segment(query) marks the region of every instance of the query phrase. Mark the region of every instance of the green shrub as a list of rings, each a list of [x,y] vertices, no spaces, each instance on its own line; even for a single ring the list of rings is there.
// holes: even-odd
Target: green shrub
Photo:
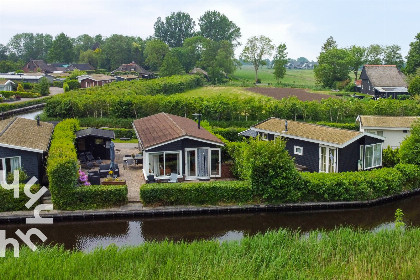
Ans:
[[[50,85],[47,79],[47,78],[44,77],[40,79],[39,82],[38,87],[39,85],[39,92],[42,96],[46,96],[50,94],[49,89]]]
[[[322,121],[318,122],[316,122],[316,124],[326,126],[338,128],[351,130],[355,130],[358,131],[359,129],[359,125],[356,123],[334,123]]]
[[[412,95],[420,95],[420,76],[415,76],[410,82],[408,88],[408,92]]]
[[[221,136],[227,140],[231,142],[234,142],[241,141],[243,137],[238,135],[241,132],[249,128],[244,127],[234,127],[226,128],[212,127],[212,129],[211,129],[213,133]]]
[[[66,82],[69,88],[69,90],[75,90],[80,88],[81,86],[78,80],[66,80]]]
[[[383,150],[382,160],[384,168],[385,167],[393,167],[400,162],[401,159],[400,158],[399,148],[393,149],[389,146],[387,148]]]
[[[22,183],[26,183],[28,177],[26,173],[23,169],[24,168],[19,168],[17,169],[19,172],[19,182]],[[8,184],[12,184],[14,180],[14,172],[10,172],[7,174],[6,181]]]
[[[136,133],[135,135],[134,129],[116,128],[102,128],[106,130],[110,130],[114,131],[116,139],[117,138],[136,138]]]
[[[302,194],[303,201],[341,201],[368,200],[399,193],[403,190],[405,179],[402,173],[393,168],[383,168],[370,171],[331,173],[302,173],[305,188]]]
[[[36,93],[21,91],[0,91],[0,93],[3,97],[8,98],[9,98],[12,96],[19,96],[22,98],[36,98],[42,96],[38,93]]]
[[[416,121],[413,125],[411,131],[411,135],[404,140],[401,144],[400,149],[400,153],[401,161],[402,163],[406,163],[420,165],[420,121]]]
[[[402,163],[395,165],[395,169],[399,171],[402,175],[404,180],[403,185],[405,190],[411,190],[415,189],[420,188],[420,166],[412,164],[400,164]]]
[[[63,84],[63,88],[64,92],[68,92],[70,90],[69,86],[67,82],[64,82]]]
[[[49,97],[47,97],[42,99],[38,99],[27,101],[16,102],[10,103],[6,103],[0,104],[0,113],[3,112],[9,111],[11,110],[25,107],[38,104],[45,103],[47,99],[51,98]]]
[[[63,81],[53,81],[53,82],[52,86],[57,87],[63,88]]]
[[[103,208],[122,205],[127,203],[127,195],[128,191],[127,186],[113,185],[97,185],[93,186],[85,186],[77,187],[72,194],[71,200],[69,205],[68,205],[67,209],[94,209]]]
[[[17,87],[17,91],[20,92],[24,92],[24,88],[20,82]]]
[[[19,187],[19,196],[18,198],[14,198],[14,190],[7,190],[3,188],[0,185],[0,212],[11,211],[19,211],[28,210],[25,205],[29,200],[29,199],[24,192],[24,184],[20,184]],[[34,193],[38,192],[40,188],[39,185],[33,185],[31,188],[31,192]],[[40,201],[39,200],[34,203],[34,204],[31,208],[31,209],[35,208],[39,203],[40,205]]]
[[[213,182],[199,182],[177,183],[169,184],[165,183],[159,184],[147,184],[140,187],[140,197],[143,203],[148,205],[152,204],[167,205],[194,205],[228,203],[245,203],[253,201],[253,195],[251,187],[249,183],[245,181],[215,181]]]

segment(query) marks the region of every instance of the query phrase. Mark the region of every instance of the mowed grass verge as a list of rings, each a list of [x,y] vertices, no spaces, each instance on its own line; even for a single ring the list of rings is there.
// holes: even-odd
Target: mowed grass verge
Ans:
[[[3,279],[420,279],[420,245],[420,229],[394,230],[385,230],[374,233],[343,228],[327,232],[298,233],[285,230],[258,235],[233,242],[199,241],[188,243],[175,243],[171,242],[149,243],[136,247],[128,247],[120,249],[114,246],[88,253],[76,251],[67,251],[61,248],[44,248],[34,252],[27,249],[21,250],[20,258],[14,258],[9,250],[5,259],[0,257],[0,272]]]

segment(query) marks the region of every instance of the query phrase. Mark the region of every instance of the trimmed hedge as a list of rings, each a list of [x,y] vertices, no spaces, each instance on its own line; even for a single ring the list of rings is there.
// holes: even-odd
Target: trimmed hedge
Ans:
[[[15,109],[26,107],[33,105],[39,104],[47,102],[47,100],[51,98],[52,97],[43,97],[45,98],[40,98],[33,100],[17,102],[9,103],[1,103],[0,106],[0,113],[3,112],[9,111]]]
[[[72,194],[71,209],[90,209],[105,208],[109,207],[122,205],[127,202],[127,196],[128,190],[126,185],[122,186],[116,185],[96,185],[92,186],[85,186],[77,187]]]
[[[140,191],[140,197],[143,203],[147,205],[155,204],[164,205],[194,205],[228,203],[242,203],[251,202],[253,199],[253,194],[250,183],[243,181],[215,181],[213,182],[203,182],[166,183],[146,184],[141,186]]]
[[[346,201],[369,200],[400,193],[405,190],[411,190],[419,187],[420,173],[420,169],[417,165],[404,164],[400,164],[394,168],[387,168],[377,169],[369,171],[334,173],[301,173],[304,180],[304,192],[301,197],[305,201]]]
[[[320,121],[322,122],[316,122],[316,124],[326,126],[338,128],[344,129],[353,130],[359,131],[359,124],[355,123],[335,123]]]
[[[24,192],[24,184],[20,184],[19,187],[19,196],[18,198],[14,198],[14,190],[7,190],[0,186],[0,212],[11,211],[15,211],[28,210],[25,205],[29,200],[29,199]],[[34,185],[30,188],[32,193],[36,193],[40,189],[39,185]],[[39,200],[34,203],[34,205],[29,209],[33,209],[42,202]]]
[[[137,138],[135,133],[134,130],[135,129],[117,128],[101,128],[106,130],[110,130],[114,131],[116,139],[117,138]]]
[[[79,128],[79,122],[74,119],[69,119],[59,123],[55,128],[49,154],[47,165],[47,172],[50,184],[50,189],[54,205],[56,209],[70,210],[81,209],[91,209],[124,204],[127,200],[127,186],[89,186],[77,187],[78,173],[78,166],[76,150],[74,143],[75,139],[75,133]]]
[[[1,95],[6,98],[8,98],[12,96],[19,96],[22,98],[37,98],[41,96],[39,93],[35,93],[22,91],[21,92],[17,91],[0,91],[0,95]]]
[[[243,138],[243,136],[239,136],[238,134],[243,131],[248,129],[249,127],[248,128],[242,127],[221,128],[219,127],[212,127],[212,129],[211,129],[213,133],[221,136],[227,140],[231,142],[238,142],[242,140]]]

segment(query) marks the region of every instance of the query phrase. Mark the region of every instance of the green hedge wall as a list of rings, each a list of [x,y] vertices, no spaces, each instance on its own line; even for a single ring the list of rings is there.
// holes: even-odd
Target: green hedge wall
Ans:
[[[253,196],[251,186],[247,181],[215,181],[213,182],[194,182],[176,183],[146,184],[140,187],[140,199],[147,205],[151,205],[155,204],[162,205],[194,205],[228,203],[244,203],[253,201]]]
[[[18,198],[14,198],[14,190],[7,190],[0,186],[0,212],[11,211],[21,211],[28,210],[25,205],[29,200],[29,199],[24,192],[24,184],[20,184],[19,189],[19,196]],[[34,185],[30,188],[32,193],[36,193],[40,189],[39,185]],[[35,207],[41,203],[38,199],[30,209],[34,209]]]
[[[9,103],[0,103],[0,113],[15,109],[26,107],[33,105],[44,103],[46,103],[48,99],[52,98],[50,97],[46,97],[44,98],[39,98],[34,100],[17,102]]]
[[[89,209],[105,207],[124,204],[127,200],[127,186],[89,186],[77,187],[78,173],[78,166],[76,150],[74,143],[75,139],[75,133],[79,128],[79,122],[74,119],[68,119],[59,123],[55,128],[49,152],[47,167],[47,172],[50,184],[50,189],[52,196],[52,200],[56,209],[70,210],[81,209]]]
[[[411,190],[419,187],[420,173],[420,169],[417,165],[401,164],[393,168],[387,168],[377,169],[369,171],[334,173],[302,173],[305,188],[302,197],[304,201],[342,201],[369,200],[381,197],[400,193],[405,190]]]
[[[0,95],[2,95],[4,97],[8,98],[15,95],[15,96],[17,95],[21,97],[22,98],[36,98],[42,96],[38,93],[27,92],[9,91],[0,91]]]

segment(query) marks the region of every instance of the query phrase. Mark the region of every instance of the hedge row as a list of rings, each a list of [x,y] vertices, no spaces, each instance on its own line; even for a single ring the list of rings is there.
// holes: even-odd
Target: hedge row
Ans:
[[[322,121],[320,122],[316,122],[316,124],[321,125],[332,127],[340,128],[343,129],[354,130],[359,131],[359,124],[355,123],[357,122],[351,123],[340,123],[326,122]]]
[[[54,205],[56,209],[70,210],[81,209],[90,209],[124,204],[127,200],[127,186],[77,186],[78,174],[78,166],[76,150],[74,143],[75,139],[75,133],[79,128],[79,122],[74,119],[70,119],[60,122],[55,128],[53,138],[51,143],[47,165],[47,172],[50,184],[50,189]]]
[[[51,98],[52,97],[47,97],[43,98],[40,98],[33,100],[17,102],[9,103],[0,103],[0,113],[3,112],[9,111],[15,109],[26,107],[30,106],[47,102],[47,100]]]
[[[144,184],[140,189],[140,197],[143,203],[147,205],[198,205],[207,204],[212,205],[222,203],[245,203],[253,200],[253,196],[251,187],[249,183],[245,181],[215,181],[213,182],[190,182],[167,184],[169,183]]]
[[[213,133],[221,136],[225,139],[231,142],[236,142],[241,141],[243,137],[238,135],[241,132],[249,128],[241,127],[221,128],[217,127],[213,127],[212,130]]]
[[[301,201],[346,201],[369,200],[400,193],[405,190],[411,190],[420,187],[419,183],[420,177],[420,169],[417,165],[403,164],[399,164],[394,168],[385,168],[369,171],[334,173],[301,173],[304,180],[304,187],[301,196]]]
[[[26,92],[25,91],[21,92],[15,91],[0,91],[0,95],[1,95],[6,98],[8,98],[12,96],[19,96],[22,98],[36,98],[42,96],[38,93]]]
[[[260,121],[270,117],[275,117],[312,122],[324,121],[329,122],[353,122],[358,115],[382,115],[401,116],[420,115],[420,100],[397,100],[391,99],[367,100],[332,98],[315,101],[301,101],[294,97],[286,98],[279,100],[263,96],[259,97],[251,96],[246,97],[234,95],[211,95],[204,98],[200,96],[176,95],[138,95],[127,90],[110,93],[106,91],[87,94],[79,91],[55,96],[48,101],[45,111],[47,116],[65,118],[69,117],[122,118],[135,119],[155,114],[161,112],[165,112],[181,116],[191,117],[195,113],[200,112],[205,120],[214,121],[243,121],[247,120]]]
[[[134,130],[135,129],[117,128],[101,128],[106,130],[110,130],[114,131],[116,139],[117,138],[137,138],[135,133]]]
[[[14,198],[14,190],[7,190],[0,186],[0,212],[11,211],[19,211],[28,210],[25,205],[29,200],[29,199],[24,192],[24,184],[20,184],[19,187],[19,196],[18,198]],[[36,193],[40,189],[39,185],[33,185],[31,188],[31,192]],[[34,205],[29,209],[31,209],[35,208],[39,203],[40,205],[40,200],[39,200],[34,203]]]

